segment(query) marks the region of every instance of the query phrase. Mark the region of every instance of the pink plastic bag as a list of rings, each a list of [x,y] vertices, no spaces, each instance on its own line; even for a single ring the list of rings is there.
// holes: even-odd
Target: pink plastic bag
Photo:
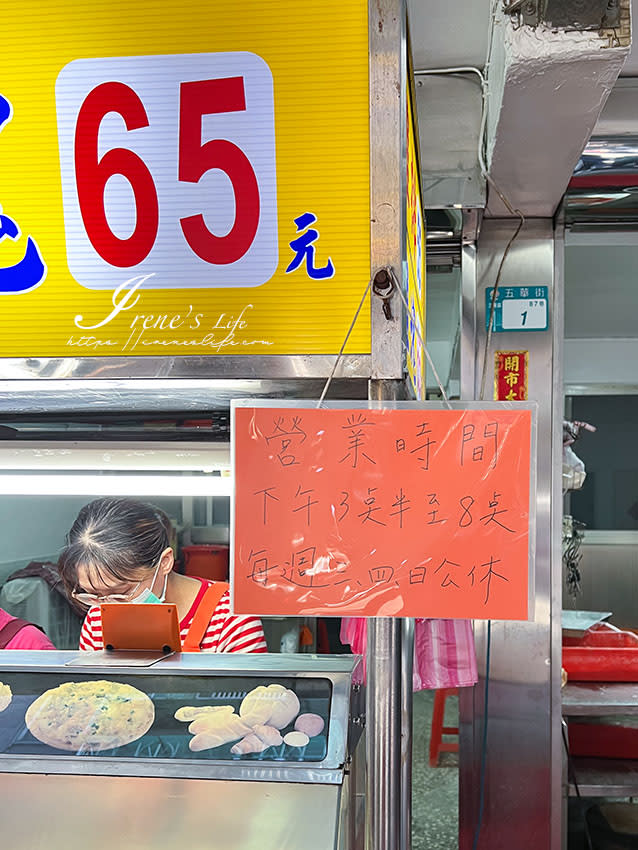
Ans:
[[[413,690],[433,689],[472,686],[478,681],[475,647],[471,621],[467,620],[433,619],[415,619],[415,628],[413,682]],[[350,645],[353,653],[363,655],[365,667],[367,621],[363,618],[343,618],[341,628],[341,641]]]

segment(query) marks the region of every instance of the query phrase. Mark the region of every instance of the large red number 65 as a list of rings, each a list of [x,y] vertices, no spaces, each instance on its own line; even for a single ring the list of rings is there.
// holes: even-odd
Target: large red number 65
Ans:
[[[78,116],[75,135],[75,166],[79,205],[86,232],[97,253],[109,264],[119,267],[131,267],[143,261],[152,248],[157,235],[159,216],[157,195],[152,177],[147,167],[137,154],[125,148],[112,148],[98,161],[98,135],[101,122],[109,112],[117,112],[123,117],[128,131],[148,126],[149,122],[145,108],[138,96],[130,87],[118,82],[108,82],[98,86],[90,92],[83,103]],[[120,174],[128,180],[134,192],[136,209],[136,222],[134,232],[127,238],[121,239],[112,232],[107,221],[104,205],[104,190],[107,182],[114,174]]]
[[[204,261],[214,264],[228,264],[239,260],[249,249],[256,235],[260,212],[259,188],[254,171],[248,159],[238,146],[225,139],[211,140],[202,145],[202,116],[210,114],[244,111],[246,107],[243,77],[233,77],[181,83],[180,92],[179,181],[197,183],[206,172],[212,169],[221,169],[231,181],[235,197],[235,217],[232,229],[224,236],[217,236],[209,231],[201,214],[194,215],[179,219],[185,237],[192,250]]]

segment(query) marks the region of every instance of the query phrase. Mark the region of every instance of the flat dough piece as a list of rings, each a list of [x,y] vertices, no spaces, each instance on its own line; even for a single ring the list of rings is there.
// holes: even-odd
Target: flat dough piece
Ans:
[[[0,683],[0,712],[4,711],[10,704],[12,700],[12,692],[10,686],[1,682]]]
[[[235,755],[239,755],[251,753],[260,753],[268,749],[269,745],[261,740],[257,735],[251,733],[231,747],[231,753]]]
[[[146,694],[130,685],[102,680],[76,683],[68,682],[45,692],[30,705],[25,716],[26,725],[32,735],[43,743],[61,750],[74,751],[102,751],[125,745],[142,737],[152,726],[155,714],[153,702]]]
[[[189,743],[189,748],[193,751],[212,749],[250,735],[251,730],[240,719],[237,715],[217,715],[221,718],[219,723],[211,724],[201,724],[199,720],[193,721],[188,729],[193,735]],[[200,724],[193,730],[193,724]]]
[[[218,735],[224,740],[220,740],[220,745],[229,741],[237,740],[244,737],[250,733],[251,729],[237,714],[224,712],[216,712],[202,714],[198,716],[189,724],[188,731],[194,735],[202,734],[213,735]]]
[[[316,714],[310,713],[306,713],[298,716],[295,721],[294,728],[297,731],[304,733],[310,738],[317,736],[323,731],[325,724],[323,718]]]
[[[309,742],[309,738],[307,734],[297,731],[291,731],[285,735],[283,739],[285,744],[291,747],[296,747],[301,748],[307,746]]]
[[[202,706],[198,707],[188,706],[183,706],[177,709],[174,714],[175,719],[182,722],[190,722],[204,715],[220,712],[228,714],[234,713],[234,706],[224,705],[222,706]]]
[[[252,731],[255,736],[268,746],[280,746],[283,740],[279,730],[268,725],[260,725],[258,724],[254,726]]]

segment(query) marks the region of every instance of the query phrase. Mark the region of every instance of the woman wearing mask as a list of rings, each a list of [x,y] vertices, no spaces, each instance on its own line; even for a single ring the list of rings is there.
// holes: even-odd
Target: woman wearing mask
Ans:
[[[89,607],[81,631],[80,650],[99,650],[103,648],[100,604],[104,602],[167,602],[176,604],[183,647],[215,652],[267,652],[261,621],[253,617],[231,615],[228,587],[202,579],[181,575],[174,571],[174,553],[169,544],[170,522],[164,513],[151,505],[130,499],[103,497],[83,507],[67,536],[67,545],[60,556],[59,569],[68,592],[79,602]]]

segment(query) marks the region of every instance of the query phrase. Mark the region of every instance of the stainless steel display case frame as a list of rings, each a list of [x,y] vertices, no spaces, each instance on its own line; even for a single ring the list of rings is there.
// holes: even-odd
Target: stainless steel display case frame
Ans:
[[[257,758],[241,760],[127,757],[83,755],[36,755],[0,754],[0,818],[3,841],[10,847],[48,847],[52,850],[111,850],[115,846],[133,846],[142,850],[174,850],[175,846],[198,850],[217,846],[237,850],[297,850],[301,845],[311,850],[362,850],[364,808],[358,790],[357,746],[363,725],[357,706],[364,694],[351,678],[361,662],[357,656],[273,655],[199,653],[168,656],[147,667],[98,665],[90,654],[81,654],[82,666],[68,666],[69,661],[78,659],[78,652],[31,652],[6,650],[0,654],[0,679],[11,681],[11,673],[41,675],[44,689],[46,673],[70,681],[88,675],[101,679],[129,677],[142,689],[144,678],[206,677],[214,687],[215,678],[239,677],[246,682],[285,679],[327,679],[332,685],[325,757],[319,762],[296,762]]]
[[[350,713],[351,700],[357,707],[361,694],[360,686],[352,683],[352,675],[360,664],[359,656],[320,656],[308,655],[184,653],[164,658],[148,667],[130,666],[105,666],[91,663],[90,653],[64,652],[37,652],[6,650],[0,656],[0,681],[5,673],[63,674],[69,682],[81,674],[108,680],[109,674],[134,678],[141,688],[144,677],[168,675],[182,677],[205,675],[213,682],[216,676],[236,676],[251,679],[267,677],[327,679],[332,687],[326,756],[319,762],[286,762],[263,759],[252,761],[209,759],[204,760],[92,757],[69,755],[35,757],[0,753],[0,773],[33,773],[164,777],[331,784],[342,784],[350,745],[354,750],[362,725],[362,711],[356,707],[354,716]],[[86,663],[81,666],[68,666],[68,662],[79,658]]]

